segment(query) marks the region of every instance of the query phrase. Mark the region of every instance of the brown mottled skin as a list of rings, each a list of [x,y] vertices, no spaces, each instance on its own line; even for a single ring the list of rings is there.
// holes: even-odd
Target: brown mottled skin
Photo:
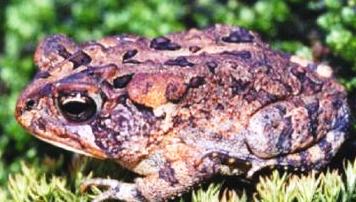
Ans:
[[[37,137],[63,148],[97,158],[112,159],[128,169],[140,175],[132,184],[114,180],[92,179],[84,182],[83,189],[91,185],[99,185],[109,187],[106,192],[97,197],[96,201],[112,198],[128,201],[158,201],[167,199],[188,190],[194,185],[218,173],[250,176],[265,166],[286,166],[304,170],[320,168],[329,162],[345,139],[350,115],[346,101],[345,90],[333,77],[330,67],[317,64],[273,50],[254,33],[243,28],[219,25],[202,30],[192,29],[186,32],[176,33],[150,40],[142,37],[129,35],[112,36],[78,45],[65,36],[55,35],[44,39],[37,48],[34,59],[39,69],[38,73],[19,98],[16,109],[16,117],[19,123]]]

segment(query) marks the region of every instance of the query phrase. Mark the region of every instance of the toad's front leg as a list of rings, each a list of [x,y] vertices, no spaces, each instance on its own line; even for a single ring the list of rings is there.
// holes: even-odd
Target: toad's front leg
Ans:
[[[204,179],[209,177],[212,174],[206,170],[202,173],[202,163],[198,167],[196,163],[179,160],[172,162],[166,163],[157,170],[157,172],[152,173],[144,177],[135,179],[135,183],[126,183],[115,180],[107,179],[89,179],[82,184],[82,190],[85,190],[88,186],[93,185],[108,187],[109,189],[105,192],[93,200],[97,202],[107,199],[117,199],[125,201],[162,201],[166,199],[174,197],[190,189],[195,184]]]
[[[96,178],[94,179],[89,179],[84,181],[81,185],[81,191],[85,191],[88,187],[93,185],[101,187],[106,187],[109,189],[108,190],[97,196],[93,201],[93,202],[97,202],[104,201],[104,200],[112,198],[113,199],[117,199],[125,201],[144,201],[144,199],[140,194],[140,193],[137,189],[136,185],[132,183],[126,183],[118,181],[119,180],[107,179]]]

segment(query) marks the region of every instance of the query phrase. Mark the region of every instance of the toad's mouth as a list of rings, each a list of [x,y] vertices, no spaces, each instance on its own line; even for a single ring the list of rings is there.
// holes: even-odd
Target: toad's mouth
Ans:
[[[51,118],[47,118],[39,117],[34,113],[26,112],[16,117],[18,123],[28,130],[31,134],[41,140],[53,145],[64,149],[70,151],[87,156],[96,158],[103,159],[107,157],[105,153],[98,148],[94,142],[93,137],[89,137],[92,135],[88,130],[83,129],[84,126],[76,129],[75,130],[69,127],[65,127],[55,123]]]
[[[35,137],[43,141],[53,145],[60,148],[76,153],[91,157],[97,157],[90,153],[89,153],[82,149],[78,149],[75,147],[68,145],[68,142],[66,145],[65,143],[54,140],[48,139],[43,137],[39,135],[33,134]]]

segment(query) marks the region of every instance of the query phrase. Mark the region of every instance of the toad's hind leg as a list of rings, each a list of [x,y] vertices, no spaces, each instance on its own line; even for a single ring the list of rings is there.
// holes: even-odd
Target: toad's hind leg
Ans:
[[[310,147],[304,150],[300,150],[293,153],[288,154],[279,156],[275,158],[267,159],[255,163],[248,173],[248,176],[251,176],[257,171],[264,167],[273,166],[284,166],[291,167],[297,170],[303,170],[320,169],[324,166],[331,161],[331,159],[336,153],[344,142],[347,137],[347,132],[350,120],[349,110],[347,106],[343,105],[337,112],[337,114],[330,123],[330,128],[328,132],[318,141]]]
[[[306,150],[302,151],[298,153],[290,154],[284,157],[277,158],[276,164],[282,166],[290,166],[296,169],[305,170],[316,169],[320,169],[330,162],[344,141],[346,137],[345,131],[333,130],[326,134],[325,138],[321,139],[318,143],[311,147]]]
[[[257,171],[264,167],[273,166],[291,168],[297,170],[304,171],[313,169],[317,170],[323,168],[326,164],[330,162],[332,158],[336,153],[344,141],[346,137],[345,131],[335,129],[327,133],[325,137],[318,142],[318,143],[307,149],[299,152],[290,154],[273,159],[265,160],[261,162],[257,162],[248,172],[247,176],[251,177]]]
[[[341,105],[337,112],[330,123],[330,128],[324,137],[323,137],[311,147],[305,150],[283,156],[278,157],[276,160],[276,165],[289,166],[296,168],[304,169],[308,170],[313,169],[320,169],[332,160],[330,159],[335,156],[340,147],[347,137],[347,132],[349,125],[350,120],[348,107],[345,105]]]

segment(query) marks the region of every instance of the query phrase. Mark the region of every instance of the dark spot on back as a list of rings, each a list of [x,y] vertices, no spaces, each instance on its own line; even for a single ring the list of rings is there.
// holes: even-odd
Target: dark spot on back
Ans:
[[[243,28],[238,28],[238,29],[232,32],[227,36],[222,37],[222,41],[229,43],[233,43],[248,42],[252,42],[254,38],[249,32],[249,31]]]
[[[127,59],[129,60],[124,60],[123,63],[126,64],[140,64],[141,62],[137,60],[133,59]]]
[[[114,88],[124,88],[129,82],[132,79],[133,75],[134,74],[128,74],[126,75],[125,75],[118,77],[113,80],[113,84]]]
[[[181,46],[175,43],[171,42],[171,40],[165,37],[158,37],[153,39],[150,44],[150,48],[152,48],[158,50],[177,50],[181,48]]]
[[[210,61],[206,63],[206,65],[208,68],[210,72],[214,74],[215,72],[216,67],[217,69],[218,64],[214,61]]]
[[[224,110],[224,108],[225,108],[223,104],[219,103],[218,103],[215,108],[217,110]]]
[[[240,59],[245,59],[243,60],[250,59],[252,55],[251,54],[249,51],[243,50],[241,51],[226,51],[222,52],[222,54],[234,56],[239,58]]]
[[[131,58],[135,56],[138,52],[136,49],[132,49],[134,50],[129,50],[124,54],[122,58],[123,62],[126,60]]]
[[[194,63],[189,62],[186,57],[182,56],[180,56],[175,59],[170,59],[168,60],[163,64],[167,65],[172,66],[178,66],[183,67],[187,66],[191,67],[194,66]]]
[[[71,55],[66,49],[64,46],[56,43],[54,43],[55,45],[55,47],[50,47],[53,48],[58,51],[58,54],[62,57],[66,59],[70,57]]]
[[[196,76],[196,77],[191,78],[189,82],[189,85],[188,86],[192,88],[197,88],[205,83],[205,81],[204,77],[200,76]]]
[[[232,78],[232,87],[231,85],[232,90],[232,94],[235,95],[240,95],[244,93],[249,88],[251,83],[250,81],[246,81],[239,79]]]
[[[82,51],[79,51],[75,53],[68,59],[73,63],[73,68],[75,69],[80,66],[89,64],[91,61],[91,57]]]

